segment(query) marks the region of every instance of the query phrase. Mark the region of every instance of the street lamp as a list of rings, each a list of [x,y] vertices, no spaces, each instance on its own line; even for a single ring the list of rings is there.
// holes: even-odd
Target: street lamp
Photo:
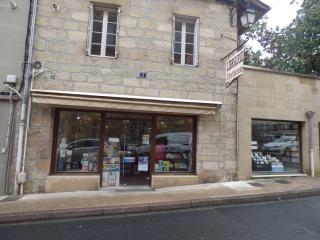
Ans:
[[[248,0],[243,1],[245,2],[240,3],[239,0],[231,0],[233,3],[231,8],[230,9],[230,22],[231,26],[234,26],[235,15],[236,17],[237,13],[242,15],[240,15],[240,20],[242,27],[247,28],[255,22],[256,16],[256,11],[250,4]]]
[[[252,24],[255,22],[256,14],[255,9],[251,7],[247,7],[240,18],[242,26],[247,28]]]

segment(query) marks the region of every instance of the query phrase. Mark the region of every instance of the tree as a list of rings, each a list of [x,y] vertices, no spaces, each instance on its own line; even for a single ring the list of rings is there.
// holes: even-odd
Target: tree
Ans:
[[[266,18],[263,19],[255,24],[244,36],[242,40],[254,39],[258,41],[262,47],[263,51],[255,51],[251,48],[246,49],[245,63],[250,65],[269,68],[277,70],[316,75],[320,76],[320,0],[293,0],[292,3],[301,2],[301,8],[297,11],[297,16],[289,26],[282,29],[277,28],[273,29],[267,27]]]

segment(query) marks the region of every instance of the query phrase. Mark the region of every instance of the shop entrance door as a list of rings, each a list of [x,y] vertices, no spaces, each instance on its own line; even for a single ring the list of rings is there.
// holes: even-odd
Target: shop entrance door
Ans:
[[[104,150],[102,173],[102,187],[123,186],[132,186],[149,185],[150,175],[150,147],[151,125],[151,116],[128,114],[107,113],[106,116],[105,127]]]

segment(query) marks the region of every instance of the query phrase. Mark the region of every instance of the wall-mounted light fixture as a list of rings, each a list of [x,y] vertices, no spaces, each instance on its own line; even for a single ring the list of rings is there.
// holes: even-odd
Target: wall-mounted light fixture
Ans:
[[[254,8],[252,7],[251,6],[248,0],[240,1],[240,0],[233,0],[232,6],[230,9],[230,22],[231,26],[234,26],[235,16],[237,16],[237,14],[241,14],[240,17],[241,25],[246,28],[247,28],[252,24],[255,22],[256,14],[256,12]],[[240,11],[240,5],[242,10],[243,9],[245,10]],[[243,3],[241,4],[240,2],[241,2]]]
[[[240,18],[242,26],[246,27],[246,28],[253,24],[255,22],[256,14],[255,9],[249,6],[245,10]]]

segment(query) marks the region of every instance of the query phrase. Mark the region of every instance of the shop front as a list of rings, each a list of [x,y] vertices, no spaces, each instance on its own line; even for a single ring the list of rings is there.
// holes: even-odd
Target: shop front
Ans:
[[[100,186],[108,188],[112,187],[150,185],[152,174],[195,174],[195,147],[197,116],[189,116],[167,115],[112,112],[101,112],[61,109],[56,109],[53,139],[53,150],[51,166],[51,174],[100,174]]]
[[[101,94],[85,92],[76,92],[45,90],[36,90],[31,90],[33,106],[31,116],[31,126],[33,130],[28,137],[28,149],[26,163],[26,169],[28,177],[25,187],[25,192],[60,192],[81,191],[128,187],[149,188],[157,188],[204,183],[235,178],[235,146],[234,142],[235,124],[227,121],[231,114],[222,108],[222,102],[197,100],[110,94]],[[220,132],[223,127],[228,128],[227,132]],[[228,141],[228,145],[221,144]]]
[[[252,170],[253,174],[281,174],[288,173],[290,174],[301,173],[302,169],[301,158],[301,128],[299,122],[264,120],[252,119],[252,135],[251,148]]]
[[[239,138],[239,179],[243,179],[272,177],[305,176],[319,173],[320,166],[319,155],[319,132],[317,124],[320,120],[318,112],[319,108],[318,100],[319,84],[319,78],[299,74],[279,72],[271,70],[246,66],[244,74],[239,80],[238,104]],[[314,113],[312,120],[308,113]]]

